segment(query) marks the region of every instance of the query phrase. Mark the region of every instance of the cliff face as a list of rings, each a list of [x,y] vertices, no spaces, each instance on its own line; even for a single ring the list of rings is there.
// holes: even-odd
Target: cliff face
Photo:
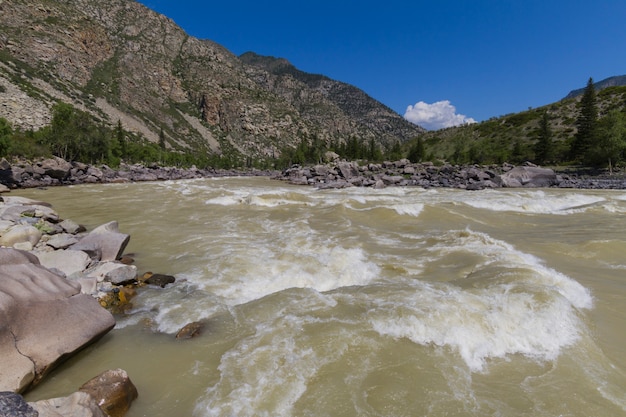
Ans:
[[[36,130],[49,122],[51,105],[60,100],[86,111],[112,125],[120,120],[125,128],[155,143],[162,131],[168,146],[173,149],[218,153],[228,150],[255,157],[278,154],[281,148],[298,143],[302,137],[341,141],[354,136],[367,140],[373,138],[383,145],[412,138],[421,133],[420,129],[355,87],[320,76],[299,71],[285,61],[248,54],[238,57],[214,42],[190,37],[171,20],[133,1],[125,0],[10,0],[0,0],[0,117],[5,117],[16,127]]]

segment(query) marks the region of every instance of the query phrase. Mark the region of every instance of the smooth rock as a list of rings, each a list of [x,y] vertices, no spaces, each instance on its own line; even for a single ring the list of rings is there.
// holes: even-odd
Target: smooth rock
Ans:
[[[72,250],[55,250],[57,251],[45,252],[34,252],[42,265],[49,269],[55,269],[62,272],[67,276],[83,271],[88,267],[91,262],[90,257],[85,252]]]
[[[0,311],[4,312],[0,318],[0,390],[20,392],[37,383],[56,365],[79,350],[95,341],[114,327],[115,321],[112,315],[100,306],[94,298],[88,295],[80,294],[80,285],[53,273],[39,264],[39,260],[31,254],[10,249],[0,248]]]
[[[104,261],[114,261],[120,258],[130,239],[130,235],[119,233],[119,228],[117,222],[111,222],[106,224],[99,226],[84,237],[76,244],[71,246],[70,249],[75,250],[81,250],[92,254],[99,253],[99,260]]]
[[[58,250],[61,249],[66,249],[70,246],[74,244],[78,243],[79,240],[73,235],[68,233],[61,233],[53,236],[53,237],[46,241],[46,245]]]
[[[137,275],[137,267],[133,265],[126,265],[119,262],[104,262],[86,272],[86,276],[95,277],[99,282],[104,281],[108,281],[115,285],[124,285],[136,281]]]
[[[42,236],[42,232],[38,229],[33,226],[27,225],[16,225],[5,232],[0,238],[0,246],[11,247],[18,243],[28,242],[34,247],[38,243]]]
[[[549,187],[555,185],[557,180],[555,172],[551,169],[528,166],[518,166],[501,175],[502,185],[505,187],[514,188],[525,187],[529,188],[544,187]]]

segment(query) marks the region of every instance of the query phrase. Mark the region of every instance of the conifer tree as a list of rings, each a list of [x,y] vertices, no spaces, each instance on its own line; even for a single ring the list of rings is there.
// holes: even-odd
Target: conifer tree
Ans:
[[[576,123],[578,130],[574,138],[570,151],[573,159],[585,163],[589,162],[590,152],[596,144],[597,136],[597,126],[598,114],[596,94],[592,78],[589,79],[580,102],[580,111]]]
[[[535,151],[536,161],[541,164],[547,162],[552,159],[553,153],[552,132],[550,126],[550,118],[548,112],[544,110],[540,123],[538,133],[538,141],[535,145]]]

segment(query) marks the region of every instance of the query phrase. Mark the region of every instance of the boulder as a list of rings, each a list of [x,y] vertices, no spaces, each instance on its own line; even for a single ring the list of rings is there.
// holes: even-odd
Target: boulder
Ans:
[[[115,321],[112,315],[100,306],[93,297],[80,293],[80,285],[65,279],[40,265],[39,260],[31,254],[12,249],[0,248],[0,311],[4,314],[0,315],[0,390],[20,392],[37,383],[56,365],[77,351],[94,342],[114,327]]]
[[[163,289],[167,284],[175,283],[175,277],[170,275],[162,274],[155,274],[147,273],[148,277],[144,281],[146,284],[159,286]]]
[[[557,182],[556,173],[550,169],[531,166],[520,166],[511,169],[500,176],[503,187],[516,188],[522,187],[533,188],[554,186]]]
[[[176,335],[176,339],[188,339],[193,338],[197,336],[201,333],[204,328],[204,323],[196,321],[189,323],[183,327],[178,331]]]
[[[67,233],[60,233],[55,235],[46,241],[46,245],[58,250],[59,249],[65,249],[74,244],[78,243],[78,239],[74,235]]]
[[[13,247],[17,244],[24,243],[29,243],[33,248],[38,243],[42,236],[41,231],[35,227],[30,225],[16,225],[5,232],[0,238],[0,246]]]
[[[32,408],[38,412],[39,417],[108,417],[98,405],[96,399],[87,393],[78,391],[70,395],[71,396],[50,399],[29,403]]]
[[[35,252],[35,255],[38,257],[40,264],[49,269],[53,269],[62,272],[66,277],[76,273],[83,271],[88,267],[91,262],[90,257],[85,252],[72,250],[55,250],[57,251],[45,252]]]
[[[96,402],[100,408],[107,416],[114,417],[122,417],[129,409],[133,401],[139,396],[136,388],[130,379],[126,371],[119,369],[106,371],[82,385],[79,389],[79,391],[90,395]]]
[[[73,235],[79,233],[84,232],[85,228],[71,220],[67,219],[59,223],[59,224],[62,228],[64,230],[68,233]]]
[[[86,276],[97,278],[98,282],[107,281],[115,285],[124,285],[130,283],[135,282],[137,277],[137,267],[133,265],[126,265],[120,262],[104,262],[86,272]]]
[[[98,260],[105,261],[114,261],[120,258],[130,239],[130,236],[119,232],[118,222],[110,222],[96,228],[83,238],[76,244],[71,246],[70,249],[84,251],[91,254],[99,254]]]
[[[43,160],[37,165],[42,169],[45,174],[52,178],[59,180],[63,180],[68,177],[72,168],[71,164],[61,158],[57,157],[52,158]]]

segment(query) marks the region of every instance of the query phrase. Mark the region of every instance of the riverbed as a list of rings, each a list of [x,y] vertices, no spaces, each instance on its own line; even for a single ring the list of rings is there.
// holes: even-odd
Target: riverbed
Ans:
[[[403,187],[320,190],[257,177],[200,179],[144,183],[87,185],[15,191],[11,193],[50,202],[62,216],[91,227],[116,219],[122,232],[132,235],[127,251],[134,255],[138,269],[177,276],[173,286],[141,289],[129,315],[117,317],[117,329],[66,363],[26,397],[28,401],[66,395],[103,370],[120,367],[127,370],[140,393],[127,416],[559,416],[626,416],[626,190],[501,189],[476,191]],[[200,337],[177,341],[174,335],[183,325],[200,320],[206,325]]]

